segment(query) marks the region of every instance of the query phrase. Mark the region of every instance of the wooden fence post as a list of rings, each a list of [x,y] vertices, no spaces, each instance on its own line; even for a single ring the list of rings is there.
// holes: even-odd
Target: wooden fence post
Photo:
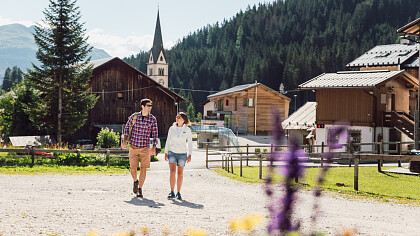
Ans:
[[[226,165],[226,167],[229,174],[230,172],[229,160],[229,156],[227,156],[225,157]]]
[[[110,158],[110,151],[108,148],[106,151],[106,162],[107,166],[109,166]]]
[[[242,177],[242,153],[240,156],[240,177]]]
[[[324,146],[324,142],[322,142],[321,149],[321,164],[320,162],[321,166],[322,168],[323,166],[323,160]]]
[[[32,161],[32,165],[34,165],[35,159],[35,148],[33,145],[30,149],[30,153]]]
[[[247,156],[246,161],[247,159],[246,163],[246,166],[249,166],[249,162],[248,164],[249,158],[249,144],[247,144],[247,149],[245,150],[247,150],[246,154]]]
[[[260,152],[259,157],[259,179],[262,179],[262,155]]]
[[[230,156],[231,166],[231,171],[232,175],[234,173],[233,166],[234,168],[233,163],[233,156]]]
[[[397,142],[398,155],[399,154],[401,157],[402,149],[401,142]],[[401,162],[401,160],[399,160],[398,163],[398,167],[402,167]]]
[[[208,144],[206,144],[206,167],[208,170]]]
[[[354,159],[354,190],[358,191],[358,172],[359,158],[357,155]]]

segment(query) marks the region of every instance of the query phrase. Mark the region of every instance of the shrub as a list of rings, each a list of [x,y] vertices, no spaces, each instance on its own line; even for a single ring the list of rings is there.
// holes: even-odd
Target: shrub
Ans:
[[[78,155],[75,153],[68,153],[70,154],[66,154],[60,155],[58,157],[59,163],[66,165],[80,165],[87,164],[88,160],[88,158],[84,155]]]
[[[119,147],[120,141],[120,137],[119,133],[114,132],[113,130],[110,130],[107,128],[101,130],[97,137],[98,143],[97,141],[97,146],[99,146],[101,148],[110,148]]]

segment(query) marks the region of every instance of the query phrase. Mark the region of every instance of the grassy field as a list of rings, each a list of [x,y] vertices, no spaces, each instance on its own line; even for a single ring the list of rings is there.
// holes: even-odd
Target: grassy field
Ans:
[[[398,174],[384,173],[379,173],[376,167],[359,167],[359,191],[355,191],[353,183],[354,179],[353,171],[355,169],[351,167],[335,167],[330,169],[327,173],[326,179],[322,188],[325,190],[341,194],[350,198],[371,198],[387,202],[407,203],[420,205],[420,176],[415,176]],[[239,181],[251,183],[263,183],[263,180],[258,180],[259,172],[258,167],[243,167],[243,177],[239,177],[239,167],[234,169],[234,174],[229,173],[221,168],[216,171],[220,174]],[[315,187],[315,181],[319,173],[320,168],[307,168],[305,172],[305,176],[299,180],[300,186],[305,189],[309,190]],[[263,167],[263,173],[267,173],[267,169]],[[281,180],[281,176],[276,176],[276,180]],[[337,186],[337,183],[341,183],[345,186]]]

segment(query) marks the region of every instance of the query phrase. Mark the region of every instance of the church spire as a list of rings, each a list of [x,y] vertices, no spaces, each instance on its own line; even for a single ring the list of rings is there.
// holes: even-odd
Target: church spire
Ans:
[[[156,25],[154,38],[153,42],[153,46],[151,50],[151,51],[153,58],[154,63],[157,63],[158,59],[158,57],[161,51],[165,51],[163,49],[163,43],[161,31],[160,21],[159,14],[159,9],[158,11]]]
[[[163,43],[161,30],[159,12],[159,8],[158,11],[156,24],[155,33],[153,42],[153,46],[150,52],[149,59],[147,66],[147,75],[154,80],[163,86],[168,88],[168,64],[166,58],[165,52],[163,47]]]

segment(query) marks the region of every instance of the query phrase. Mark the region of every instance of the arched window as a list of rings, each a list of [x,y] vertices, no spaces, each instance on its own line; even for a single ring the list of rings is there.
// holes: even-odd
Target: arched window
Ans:
[[[158,74],[160,75],[158,76],[163,76],[164,74],[164,69],[163,68],[159,68]]]
[[[153,75],[153,69],[149,69],[149,75]]]
[[[161,61],[163,61],[163,57],[161,55],[160,60]]]

